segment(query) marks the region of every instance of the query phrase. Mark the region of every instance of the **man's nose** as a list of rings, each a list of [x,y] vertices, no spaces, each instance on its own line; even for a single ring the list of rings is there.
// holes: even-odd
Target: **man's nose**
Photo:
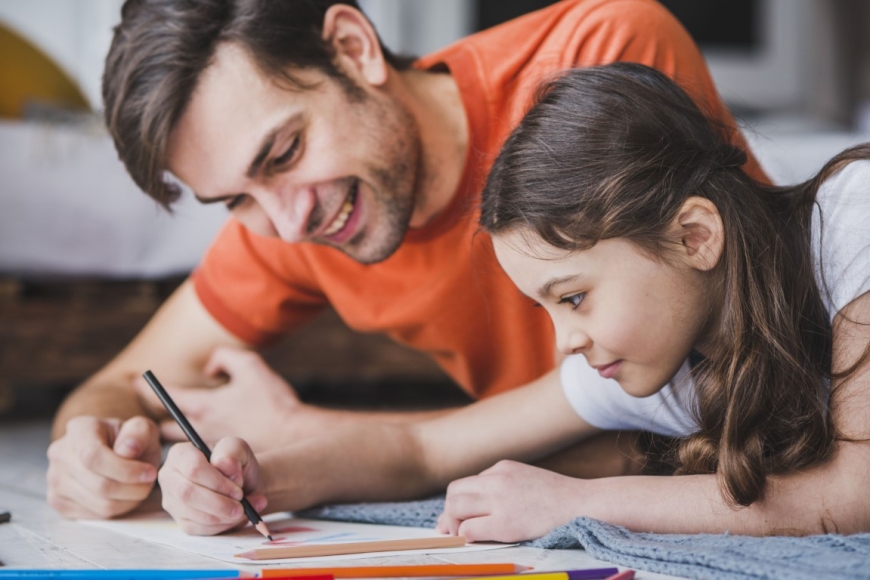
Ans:
[[[316,201],[316,193],[312,187],[297,187],[274,185],[253,190],[251,194],[255,198],[270,222],[275,231],[282,240],[292,243],[303,241],[307,238],[308,222]]]

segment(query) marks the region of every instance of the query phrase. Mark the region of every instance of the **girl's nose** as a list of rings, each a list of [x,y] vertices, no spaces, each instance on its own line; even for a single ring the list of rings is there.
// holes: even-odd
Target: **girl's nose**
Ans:
[[[589,348],[592,342],[588,334],[577,328],[566,328],[564,329],[557,329],[557,347],[559,351],[565,354],[575,354],[580,353]]]

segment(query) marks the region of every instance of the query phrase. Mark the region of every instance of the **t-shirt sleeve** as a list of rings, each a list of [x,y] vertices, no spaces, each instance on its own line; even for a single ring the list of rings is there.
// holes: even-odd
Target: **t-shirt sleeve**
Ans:
[[[752,154],[726,105],[722,102],[708,69],[705,59],[689,34],[674,16],[659,3],[645,0],[618,0],[604,3],[581,19],[575,33],[573,46],[574,66],[593,66],[616,62],[635,62],[656,68],[676,81],[693,99],[707,116],[721,123],[730,135],[732,142],[747,152],[748,160],[744,168],[749,175],[763,182],[770,182]]]
[[[694,399],[679,394],[691,393],[693,386],[689,380],[688,362],[683,365],[673,381],[651,396],[642,398],[634,397],[625,392],[615,380],[602,378],[595,369],[589,366],[582,354],[565,357],[560,369],[562,387],[569,402],[580,417],[595,427],[606,430],[643,430],[674,437],[685,437],[699,428],[688,410]]]
[[[817,207],[813,214],[814,255],[817,266],[817,278],[822,296],[828,309],[831,319],[847,305],[870,290],[870,215],[870,161],[854,161],[824,182],[816,197]]]
[[[194,287],[200,300],[209,313],[228,331],[252,346],[265,346],[309,320],[326,306],[327,302],[308,267],[301,244],[291,245],[279,240],[260,237],[251,233],[235,220],[230,220],[220,232],[193,275]]]

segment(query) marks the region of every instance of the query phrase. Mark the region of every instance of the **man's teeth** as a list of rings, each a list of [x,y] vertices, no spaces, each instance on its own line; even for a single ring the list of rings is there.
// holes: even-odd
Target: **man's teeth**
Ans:
[[[328,229],[324,231],[324,235],[329,236],[334,234],[341,230],[345,225],[349,217],[353,210],[356,196],[356,191],[353,191],[345,200],[340,211]]]

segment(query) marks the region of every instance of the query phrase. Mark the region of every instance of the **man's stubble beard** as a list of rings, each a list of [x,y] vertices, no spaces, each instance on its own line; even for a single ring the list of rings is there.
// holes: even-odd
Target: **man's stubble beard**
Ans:
[[[415,207],[426,200],[420,190],[422,185],[421,156],[421,144],[416,122],[411,113],[397,103],[391,111],[383,102],[378,102],[374,108],[377,113],[372,118],[377,118],[381,125],[376,134],[383,136],[377,150],[385,152],[384,157],[366,167],[373,181],[367,184],[375,202],[368,208],[378,214],[378,219],[373,223],[369,223],[346,243],[336,247],[354,260],[367,265],[384,261],[394,254],[400,246],[408,229]],[[369,231],[373,226],[378,231]],[[386,144],[387,136],[392,137]]]

